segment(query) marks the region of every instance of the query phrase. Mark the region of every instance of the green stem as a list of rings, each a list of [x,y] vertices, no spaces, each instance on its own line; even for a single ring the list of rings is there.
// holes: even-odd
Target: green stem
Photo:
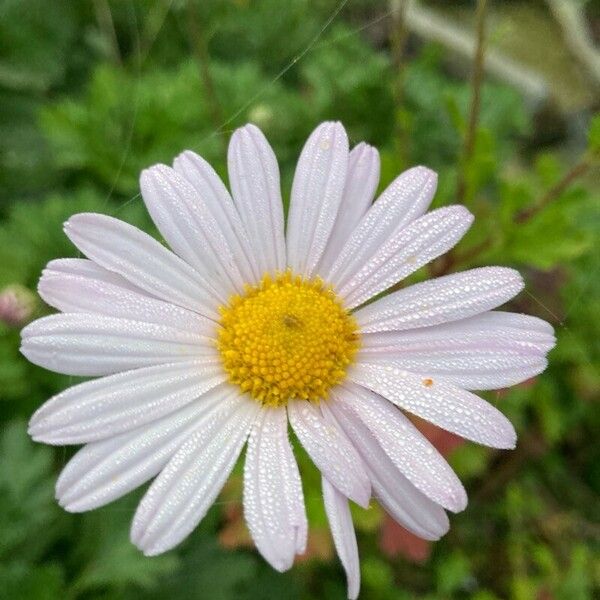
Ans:
[[[122,60],[111,10],[110,6],[107,0],[94,0],[93,3],[97,21],[101,30],[110,43],[110,47],[113,59],[117,65],[122,65]]]
[[[394,127],[394,140],[400,164],[405,166],[408,162],[408,136],[403,118],[405,63],[405,51],[408,34],[408,30],[406,22],[406,15],[409,8],[410,0],[391,0],[390,5],[392,16],[392,25],[390,38],[392,65],[394,73],[393,84],[393,91],[395,112]]]
[[[515,223],[523,223],[528,221],[534,217],[562,195],[571,184],[577,179],[585,174],[589,170],[592,165],[591,161],[587,157],[583,157],[580,161],[575,164],[564,176],[564,177],[548,190],[536,203],[520,212],[515,217]]]
[[[188,0],[187,6],[188,10],[188,23],[190,39],[195,57],[199,67],[200,76],[204,87],[213,125],[220,134],[224,123],[224,119],[220,104],[217,96],[213,78],[210,69],[210,57],[206,37],[199,20],[192,0]]]
[[[457,200],[458,204],[464,204],[467,199],[467,173],[474,152],[481,105],[481,88],[483,80],[484,66],[487,0],[478,0],[475,17],[476,23],[476,43],[471,80],[471,100],[467,130],[465,135],[461,161],[461,166],[457,188]]]

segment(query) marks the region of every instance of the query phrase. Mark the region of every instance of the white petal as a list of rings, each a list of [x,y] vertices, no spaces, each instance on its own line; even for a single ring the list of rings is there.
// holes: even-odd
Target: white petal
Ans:
[[[301,482],[297,464],[288,439],[287,426],[287,415],[284,407],[274,408],[264,407],[255,422],[249,437],[244,470],[244,514],[250,532],[258,550],[273,568],[281,572],[288,570],[292,565],[296,553],[303,553],[306,545],[307,525]]]
[[[190,534],[202,519],[216,498],[234,466],[244,444],[253,421],[259,409],[258,403],[246,397],[234,396],[225,401],[221,401],[216,408],[189,436],[150,487],[138,507],[132,524],[131,539],[147,556],[157,555],[174,547]]]
[[[443,536],[449,530],[449,520],[444,510],[415,487],[400,471],[384,451],[368,428],[351,408],[344,405],[343,399],[328,403],[336,419],[358,450],[368,469],[374,495],[386,511],[400,524],[419,537],[433,541]],[[345,391],[342,387],[336,394],[343,398]]]
[[[313,275],[330,237],[342,198],[345,184],[348,162],[348,139],[344,129],[340,123],[326,122],[317,127],[306,142],[299,159],[292,186],[287,228],[287,256],[289,266],[298,274],[308,277]]]
[[[215,320],[219,319],[217,308],[219,304],[225,302],[227,298],[219,296],[216,290],[190,266],[151,237],[138,229],[124,222],[105,215],[89,213],[83,213],[71,217],[64,226],[67,236],[86,256],[105,268],[121,275],[138,287],[161,299],[198,312]]]
[[[109,281],[107,277],[92,277],[85,275],[67,273],[54,269],[51,262],[44,270],[38,286],[38,292],[45,302],[63,312],[97,314],[140,321],[177,328],[206,336],[213,336],[215,332],[215,322],[199,314],[171,303],[156,299],[127,285],[123,286],[115,281]],[[107,275],[122,279],[119,275],[104,271]]]
[[[463,206],[450,206],[435,210],[415,220],[382,245],[367,262],[358,266],[347,280],[338,287],[338,292],[349,308],[355,308],[369,299],[386,290],[421,267],[449,250],[460,240],[472,223],[474,217]]]
[[[228,169],[232,194],[251,241],[260,272],[273,274],[285,270],[285,249],[283,208],[278,164],[274,153],[262,132],[255,125],[249,124],[234,131],[228,150]]]
[[[344,409],[353,411],[369,429],[393,463],[414,486],[436,503],[454,512],[462,511],[467,505],[466,493],[461,483],[446,461],[406,417],[385,399],[359,386],[349,384],[344,386],[344,395],[335,395],[339,406]]]
[[[256,283],[260,278],[261,274],[256,259],[253,255],[251,244],[232,199],[223,182],[208,162],[198,155],[191,151],[185,151],[176,158],[173,165],[175,170],[186,178],[194,188],[198,196],[203,199],[205,208],[210,212],[215,222],[221,225],[221,231],[239,262],[238,266],[246,283]]]
[[[135,291],[146,295],[148,294],[118,274],[110,271],[90,260],[81,258],[52,259],[46,266],[44,271],[56,275],[61,274],[105,282],[131,291]]]
[[[82,313],[52,315],[38,319],[23,329],[21,352],[33,363],[56,372],[73,375],[94,376],[111,374],[120,371],[165,363],[202,359],[206,362],[212,362],[218,358],[213,340],[194,333],[156,324]]]
[[[483,267],[462,272],[419,283],[393,293],[355,312],[355,317],[359,324],[361,332],[365,333],[382,331],[403,330],[434,325],[467,318],[495,308],[508,301],[522,290],[524,286],[522,278],[516,270],[502,267]]]
[[[324,504],[336,550],[347,576],[348,592],[348,600],[355,600],[358,596],[360,589],[360,569],[357,542],[349,506],[347,498],[343,495],[323,476],[322,485]]]
[[[389,365],[358,364],[348,376],[355,382],[383,396],[398,406],[446,430],[473,441],[496,448],[514,448],[516,443],[516,434],[512,425],[504,415],[490,404],[474,394],[459,388],[445,381],[420,376]]]
[[[345,282],[369,260],[374,257],[380,248],[414,220],[424,214],[431,202],[437,186],[437,174],[426,167],[418,166],[405,171],[392,182],[375,202],[353,232],[336,259],[330,272],[323,272],[324,278],[339,287]]]
[[[153,220],[170,247],[218,290],[222,296],[228,297],[235,291],[242,292],[244,287],[244,278],[238,267],[241,258],[230,247],[222,231],[223,226],[227,227],[227,223],[220,224],[215,219],[208,208],[203,196],[198,194],[195,189],[184,177],[168,166],[159,164],[143,171],[140,178],[140,186],[145,204]]]
[[[191,361],[179,363],[155,366],[117,374],[76,385],[53,397],[40,407],[30,420],[29,433],[34,440],[52,444],[79,444],[95,441],[131,430],[162,417],[197,399],[227,378],[219,364],[206,365]]]
[[[213,408],[218,405],[229,391],[224,385],[207,393],[201,400],[194,402],[159,420],[123,434],[86,445],[69,462],[63,470],[56,484],[56,496],[60,504],[69,512],[82,512],[102,506],[126,494],[158,474],[189,435]]]
[[[318,407],[305,400],[291,400],[288,404],[288,413],[290,421],[296,435],[317,467],[344,495],[363,507],[368,506],[370,495],[370,483],[362,461],[354,448],[336,424],[326,420]]]
[[[371,204],[379,181],[380,171],[380,160],[378,151],[370,145],[360,142],[349,154],[347,177],[341,203],[330,238],[318,268],[318,272],[325,278],[352,233],[368,209]]]
[[[368,354],[390,353],[410,353],[415,352],[459,349],[480,347],[497,350],[526,350],[542,355],[549,351],[556,344],[552,327],[541,319],[527,315],[507,312],[489,311],[478,315],[460,320],[442,324],[411,329],[361,334],[361,351]]]

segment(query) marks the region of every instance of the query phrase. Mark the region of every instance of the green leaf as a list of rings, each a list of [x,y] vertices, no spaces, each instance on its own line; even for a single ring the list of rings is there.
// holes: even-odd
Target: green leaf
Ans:
[[[187,59],[174,70],[153,69],[133,76],[126,71],[107,64],[97,68],[83,96],[77,100],[69,98],[48,106],[41,112],[41,124],[54,155],[56,166],[87,180],[94,179],[110,190],[129,196],[138,194],[138,180],[141,170],[158,162],[168,163],[184,149],[193,149],[222,171],[227,139],[212,118],[212,97],[207,94],[196,63]],[[228,130],[246,121],[253,115],[259,122],[284,161],[288,158],[290,145],[305,135],[307,128],[305,124],[306,108],[284,90],[279,82],[270,82],[255,64],[245,63],[231,65],[214,62],[210,68],[220,112],[228,117],[235,115],[225,124]]]
[[[200,535],[196,532],[186,545],[187,549],[182,559],[181,569],[168,576],[161,578],[160,584],[151,594],[143,594],[145,599],[161,599],[167,597],[177,598],[183,600],[190,600],[202,597],[209,597],[213,600],[230,600],[237,598],[250,582],[255,574],[256,562],[254,558],[243,552],[234,552],[221,549],[218,545],[213,536]]]
[[[47,3],[42,0],[23,0],[19,2],[3,2],[1,9],[2,15],[0,22],[0,37],[2,44],[0,51],[0,85],[5,88],[38,92],[46,90],[65,74],[67,53],[77,30],[77,21],[74,8],[70,3]]]
[[[73,585],[73,589],[79,594],[106,587],[116,587],[135,586],[145,589],[152,589],[168,574],[174,571],[178,565],[177,557],[173,552],[151,558],[145,557],[141,551],[133,545],[129,538],[130,525],[139,492],[106,507],[89,513],[82,517],[74,516],[73,519],[83,519],[77,551],[82,567]]]
[[[439,564],[436,575],[436,580],[438,592],[443,596],[447,595],[460,590],[469,588],[471,576],[470,564],[466,557],[458,551],[453,552]]]
[[[11,600],[54,600],[65,597],[64,574],[60,564],[50,564],[39,566],[34,566],[21,562],[13,561],[0,564],[0,580],[2,584],[2,596]]]
[[[54,478],[52,452],[50,448],[36,445],[30,440],[24,423],[20,421],[13,421],[5,427],[0,440],[0,504],[0,529],[2,533],[2,543],[0,547],[0,557],[6,559],[15,555],[23,559],[34,559],[43,553],[60,535],[60,526],[63,515],[54,498]]]

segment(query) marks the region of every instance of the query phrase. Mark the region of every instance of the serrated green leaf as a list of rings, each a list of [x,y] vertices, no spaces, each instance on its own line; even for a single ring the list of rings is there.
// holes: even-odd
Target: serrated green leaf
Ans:
[[[54,499],[54,478],[52,449],[36,445],[29,439],[25,422],[13,421],[5,427],[0,440],[0,507],[0,529],[2,533],[2,544],[0,544],[0,556],[4,559],[17,555],[22,559],[32,559],[38,556],[59,537],[62,514]],[[41,531],[45,532],[43,536],[39,536]]]

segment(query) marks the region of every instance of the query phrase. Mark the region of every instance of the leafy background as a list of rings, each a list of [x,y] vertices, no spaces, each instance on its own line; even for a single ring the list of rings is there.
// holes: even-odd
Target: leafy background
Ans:
[[[403,37],[402,1],[266,0],[101,0],[85,1],[4,0],[0,5],[0,419],[0,597],[14,599],[194,598],[229,599],[345,597],[344,575],[334,556],[321,505],[318,476],[304,455],[300,455],[311,527],[309,550],[289,574],[272,572],[252,548],[241,517],[241,482],[238,468],[215,507],[181,547],[161,557],[146,560],[128,541],[128,528],[140,491],[92,514],[68,515],[55,504],[53,489],[57,474],[74,450],[33,445],[26,433],[26,419],[42,401],[74,381],[29,365],[18,353],[20,326],[49,311],[34,292],[41,269],[50,258],[75,255],[60,228],[65,218],[78,211],[102,211],[152,230],[138,193],[138,172],[153,163],[168,162],[185,147],[203,154],[225,176],[225,147],[232,129],[250,120],[261,126],[280,158],[285,196],[303,140],[319,121],[332,118],[344,121],[353,142],[364,139],[382,149],[382,187],[409,164],[424,163],[440,172],[438,205],[461,200],[478,216],[474,228],[451,257],[432,266],[433,275],[477,265],[502,264],[517,267],[526,277],[527,289],[509,308],[541,316],[555,325],[559,341],[546,374],[515,388],[489,395],[516,424],[520,440],[515,452],[498,452],[467,444],[420,423],[462,476],[471,498],[467,511],[452,518],[451,533],[434,545],[424,544],[391,522],[377,506],[355,512],[362,564],[363,598],[585,599],[595,597],[600,580],[600,478],[598,349],[600,328],[598,249],[600,124],[598,89],[569,52],[546,3],[533,1],[494,2],[488,14],[489,47],[523,63],[531,77],[545,81],[544,96],[536,97],[495,77],[486,77],[481,88],[481,114],[472,130],[468,124],[473,91],[469,78],[471,59],[413,32]],[[473,36],[474,3],[431,2],[412,7],[429,10]],[[592,34],[600,32],[599,6],[589,1],[584,13]],[[473,151],[463,151],[471,130]]]

